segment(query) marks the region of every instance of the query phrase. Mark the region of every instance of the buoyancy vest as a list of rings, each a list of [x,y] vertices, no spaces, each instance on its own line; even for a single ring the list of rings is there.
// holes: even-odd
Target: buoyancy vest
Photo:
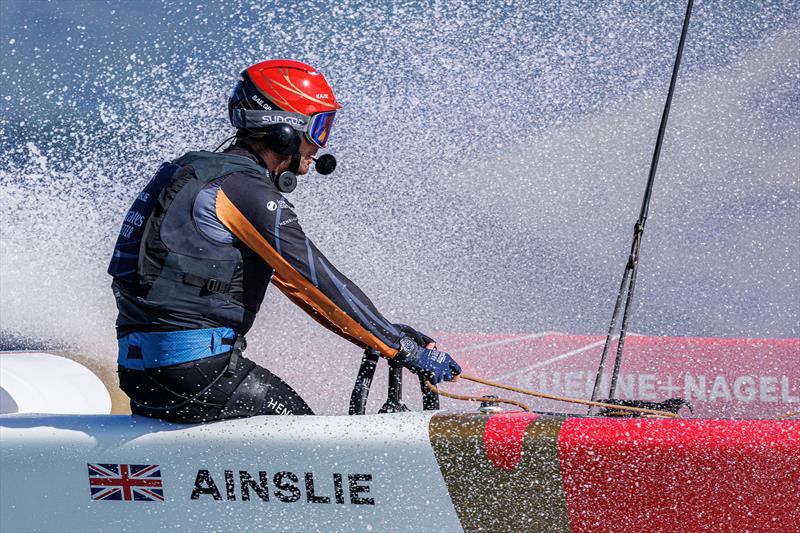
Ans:
[[[197,195],[211,182],[234,172],[256,173],[267,179],[267,171],[245,156],[208,152],[190,152],[180,158],[162,165],[133,203],[124,220],[108,270],[114,281],[113,287],[120,313],[117,321],[118,337],[133,331],[149,331],[223,327],[229,327],[241,334],[249,330],[262,301],[272,270],[240,242],[224,243],[212,240],[198,230],[192,213]],[[252,271],[245,275],[246,265]]]

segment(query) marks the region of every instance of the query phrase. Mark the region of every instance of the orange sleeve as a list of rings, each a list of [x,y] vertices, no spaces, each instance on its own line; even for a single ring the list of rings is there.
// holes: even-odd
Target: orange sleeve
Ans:
[[[232,233],[274,269],[273,282],[285,295],[317,321],[332,331],[362,347],[369,347],[392,359],[397,353],[397,349],[392,348],[351,317],[286,261],[269,243],[264,237],[230,200],[222,189],[217,192],[216,207],[217,217]]]

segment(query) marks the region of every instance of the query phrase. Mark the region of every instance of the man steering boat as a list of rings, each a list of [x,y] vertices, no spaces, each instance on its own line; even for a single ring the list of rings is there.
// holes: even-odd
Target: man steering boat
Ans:
[[[462,370],[449,354],[437,350],[432,339],[408,326],[390,323],[354,283],[341,274],[304,233],[293,205],[283,196],[295,189],[297,176],[307,174],[319,149],[327,146],[337,109],[341,108],[323,74],[306,64],[289,60],[270,60],[244,69],[229,100],[229,119],[236,130],[235,141],[222,152],[192,151],[173,161],[164,163],[137,196],[125,217],[108,270],[117,306],[118,368],[121,389],[130,397],[132,413],[185,424],[266,414],[314,414],[309,406],[285,381],[242,355],[246,345],[244,337],[253,324],[270,281],[320,324],[364,349],[370,348],[436,383],[453,379]],[[334,158],[318,161],[319,172],[333,170]]]

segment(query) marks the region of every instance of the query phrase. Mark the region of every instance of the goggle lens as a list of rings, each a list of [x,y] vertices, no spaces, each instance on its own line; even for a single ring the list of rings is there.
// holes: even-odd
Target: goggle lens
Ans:
[[[326,146],[333,124],[336,112],[332,111],[333,112],[326,112],[313,115],[311,124],[308,130],[307,136],[311,142],[323,148]]]

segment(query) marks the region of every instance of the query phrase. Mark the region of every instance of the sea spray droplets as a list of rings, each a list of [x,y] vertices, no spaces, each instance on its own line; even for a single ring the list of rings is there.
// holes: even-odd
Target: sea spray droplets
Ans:
[[[330,146],[341,164],[331,178],[305,177],[293,197],[305,229],[332,261],[362,288],[390,318],[434,331],[566,331],[591,334],[604,330],[636,215],[682,16],[682,5],[531,4],[438,3],[434,6],[344,1],[333,6],[303,2],[270,6],[245,2],[128,3],[99,11],[92,2],[26,5],[0,31],[14,53],[1,67],[0,174],[3,208],[0,212],[0,312],[2,328],[71,344],[78,350],[113,360],[115,312],[105,269],[117,228],[133,197],[160,162],[192,149],[211,149],[229,133],[225,100],[241,68],[269,57],[294,57],[312,62],[328,75],[343,105]],[[641,290],[632,328],[643,333],[754,336],[798,336],[798,216],[797,8],[783,5],[735,6],[722,1],[697,4],[659,172],[643,255]],[[317,410],[343,412],[359,351],[323,330],[271,290],[250,338],[249,354],[297,386]],[[209,16],[224,7],[225,17]]]

